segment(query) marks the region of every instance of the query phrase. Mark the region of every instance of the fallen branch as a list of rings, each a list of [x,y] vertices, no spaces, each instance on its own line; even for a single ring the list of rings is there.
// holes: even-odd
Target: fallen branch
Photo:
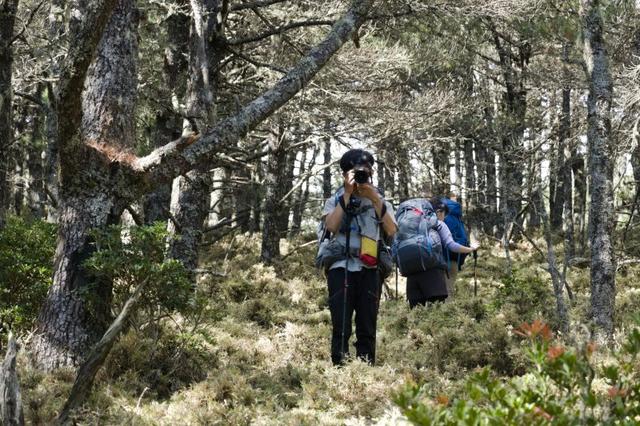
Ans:
[[[307,242],[295,247],[285,255],[280,258],[281,261],[285,259],[289,256],[295,252],[300,249],[311,245],[317,243],[316,239],[311,241]]]
[[[128,319],[140,298],[143,290],[147,283],[146,279],[136,287],[134,291],[125,304],[122,310],[98,343],[94,347],[84,363],[80,367],[70,394],[65,404],[63,409],[56,420],[56,424],[62,425],[71,423],[69,417],[73,409],[83,404],[86,399],[89,395],[96,375],[123,329]]]

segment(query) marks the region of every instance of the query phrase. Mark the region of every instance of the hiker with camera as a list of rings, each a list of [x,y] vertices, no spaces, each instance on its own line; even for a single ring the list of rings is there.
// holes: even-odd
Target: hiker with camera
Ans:
[[[407,277],[406,293],[410,308],[430,302],[444,301],[448,295],[446,280],[447,269],[446,250],[457,253],[470,253],[478,248],[479,244],[475,243],[468,247],[455,242],[444,220],[447,210],[446,204],[439,198],[427,199],[414,199],[403,202],[398,208],[396,216],[399,228],[394,244],[394,252],[401,274]]]
[[[359,149],[351,149],[342,156],[339,163],[344,177],[344,184],[325,204],[322,215],[326,230],[332,234],[329,240],[322,239],[317,261],[327,270],[329,301],[332,324],[331,358],[334,365],[342,365],[349,353],[348,344],[352,329],[352,318],[355,311],[356,356],[373,365],[375,360],[376,325],[382,282],[380,274],[391,271],[390,258],[383,250],[385,238],[393,236],[397,229],[391,204],[385,200],[372,183],[374,159],[369,152]]]

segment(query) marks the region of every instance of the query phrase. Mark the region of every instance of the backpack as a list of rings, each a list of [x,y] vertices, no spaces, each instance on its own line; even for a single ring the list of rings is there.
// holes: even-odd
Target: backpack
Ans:
[[[469,246],[469,241],[465,229],[464,223],[462,220],[462,207],[458,202],[448,199],[441,200],[446,203],[449,210],[449,212],[444,220],[450,231],[455,242],[464,246]],[[467,254],[450,252],[449,256],[452,261],[457,261],[458,265],[458,269],[460,269],[464,263]]]
[[[324,269],[325,275],[336,261],[346,259],[346,247],[341,244],[337,240],[326,227],[325,219],[321,219],[318,224],[316,231],[318,248],[315,260],[315,266],[319,269]],[[393,262],[391,254],[387,246],[384,231],[380,228],[381,238],[378,242],[378,270],[380,274],[381,281],[383,281],[389,276],[393,269]],[[342,229],[349,225],[346,222],[346,217],[343,217]],[[341,195],[341,191],[338,191],[333,197]],[[352,255],[357,257],[358,253],[352,252]]]
[[[439,226],[436,214],[430,202],[426,199],[418,198],[405,201],[399,205],[395,215],[398,228],[392,247],[393,256],[402,276],[407,276],[426,271],[434,268],[447,269],[447,264],[444,259],[442,243],[438,232]]]

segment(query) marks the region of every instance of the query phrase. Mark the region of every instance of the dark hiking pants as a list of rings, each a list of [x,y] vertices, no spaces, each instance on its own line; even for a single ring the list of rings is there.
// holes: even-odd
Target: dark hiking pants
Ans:
[[[348,290],[346,294],[346,311],[345,307],[345,268],[337,268],[329,271],[328,276],[329,304],[332,323],[331,358],[334,365],[341,365],[349,352],[348,344],[352,329],[352,318],[355,310],[356,356],[373,365],[375,361],[376,326],[380,295],[380,283],[377,270],[364,268],[358,272],[348,272]]]

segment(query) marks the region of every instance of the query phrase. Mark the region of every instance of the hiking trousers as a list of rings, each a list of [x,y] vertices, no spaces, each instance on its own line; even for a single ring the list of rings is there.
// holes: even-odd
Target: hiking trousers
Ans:
[[[346,317],[345,313],[345,268],[337,268],[329,271],[328,276],[329,306],[332,323],[331,358],[334,365],[342,365],[349,352],[349,340],[352,330],[352,317],[355,312],[356,356],[372,365],[375,361],[376,329],[381,287],[377,269],[368,269],[364,268],[360,271],[348,273],[348,290],[346,294]]]

